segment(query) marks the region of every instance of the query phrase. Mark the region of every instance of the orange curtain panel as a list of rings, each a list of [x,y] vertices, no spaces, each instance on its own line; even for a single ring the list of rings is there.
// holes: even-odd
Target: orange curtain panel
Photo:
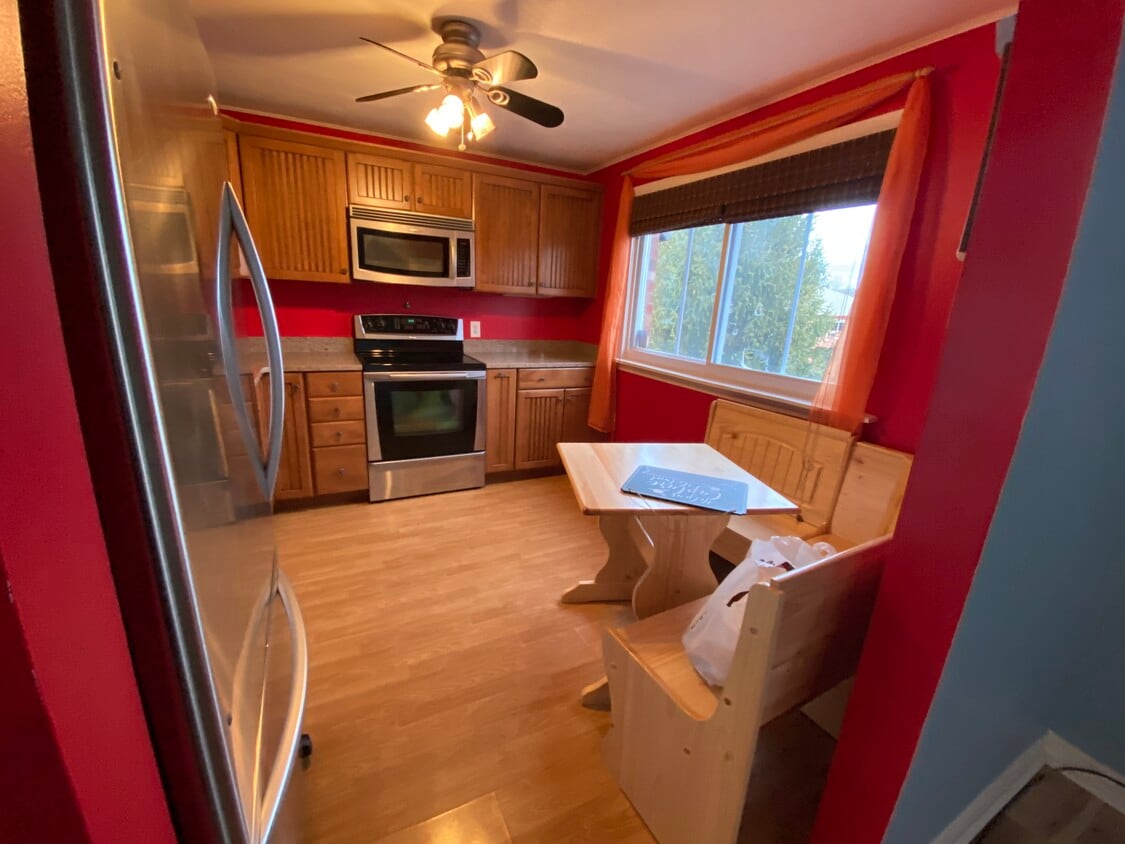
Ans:
[[[854,121],[901,95],[924,77],[928,70],[895,75],[852,91],[762,121],[747,127],[641,164],[626,174],[623,182],[607,278],[607,291],[588,420],[591,427],[604,432],[613,432],[616,412],[616,358],[619,351],[629,273],[630,247],[629,225],[636,182],[700,173],[750,160]],[[903,250],[899,247],[894,265],[896,270]],[[926,85],[925,94],[928,127],[928,89]],[[840,369],[841,377],[846,376],[848,370]],[[895,150],[900,146],[896,136]]]
[[[811,418],[815,421],[852,432],[858,432],[863,422],[867,402],[874,382],[902,260],[909,234],[928,144],[931,106],[931,86],[928,77],[919,77],[911,86],[890,153],[879,196],[862,277],[846,323],[814,402]]]

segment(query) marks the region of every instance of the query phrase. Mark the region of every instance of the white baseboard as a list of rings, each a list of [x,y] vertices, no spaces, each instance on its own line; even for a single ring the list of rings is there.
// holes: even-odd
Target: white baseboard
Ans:
[[[934,844],[968,844],[1034,776],[1048,762],[1043,739],[1039,739],[1012,762],[1009,767],[960,813],[948,827],[934,839]]]
[[[1052,731],[1048,731],[1041,741],[1047,760],[1047,764],[1053,767],[1065,767],[1072,766],[1092,769],[1125,782],[1125,776],[1102,764]],[[1125,814],[1125,789],[1100,777],[1078,772],[1065,772],[1066,776],[1121,813]]]
[[[1043,767],[1081,767],[1096,770],[1120,780],[1125,780],[1121,774],[1100,763],[1053,732],[1049,730],[1043,737],[1035,742],[1009,765],[1007,769],[992,783],[940,834],[934,840],[934,844],[968,844],[1034,776]],[[1118,811],[1125,813],[1125,789],[1100,777],[1078,772],[1065,772],[1066,776]]]

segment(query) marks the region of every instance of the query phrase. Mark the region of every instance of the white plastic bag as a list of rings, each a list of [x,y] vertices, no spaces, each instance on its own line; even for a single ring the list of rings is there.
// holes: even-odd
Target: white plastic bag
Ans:
[[[686,652],[694,667],[707,683],[713,686],[723,686],[729,673],[745,613],[748,589],[760,580],[768,580],[788,569],[798,568],[834,553],[835,549],[829,543],[819,542],[811,546],[797,537],[774,537],[769,540],[753,540],[749,556],[729,574],[706,601],[683,635],[682,642]]]

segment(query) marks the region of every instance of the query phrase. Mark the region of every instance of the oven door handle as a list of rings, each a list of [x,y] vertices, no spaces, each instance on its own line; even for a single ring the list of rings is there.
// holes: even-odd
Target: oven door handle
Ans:
[[[447,380],[483,380],[486,376],[486,372],[482,370],[475,371],[444,371],[422,372],[389,372],[365,373],[365,381],[424,381]]]

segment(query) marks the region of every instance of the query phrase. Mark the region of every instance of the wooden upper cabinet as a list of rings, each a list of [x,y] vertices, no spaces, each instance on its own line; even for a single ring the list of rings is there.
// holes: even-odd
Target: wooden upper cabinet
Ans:
[[[239,160],[238,135],[232,130],[223,128],[223,134],[227,160],[227,178],[231,182],[237,197],[242,200],[241,170]]]
[[[544,184],[540,192],[538,250],[538,294],[545,296],[593,297],[596,292],[600,218],[600,195],[594,191]]]
[[[271,278],[317,281],[346,282],[350,281],[346,213],[347,198],[345,156],[343,150],[244,134],[239,139],[242,184],[247,217],[267,275]]]
[[[471,218],[473,212],[472,189],[472,176],[470,172],[452,167],[417,163],[414,168],[415,211],[452,217]]]
[[[475,270],[477,291],[508,293],[535,293],[538,267],[537,247],[540,195],[540,184],[528,181],[479,173],[474,175],[473,182],[476,257]]]
[[[413,168],[411,162],[389,157],[350,152],[347,156],[349,204],[409,211],[413,209]]]
[[[415,163],[390,156],[383,156],[360,153],[348,153],[348,167],[349,203],[356,205],[467,218],[472,217],[472,179],[470,172],[458,168],[425,163]]]

